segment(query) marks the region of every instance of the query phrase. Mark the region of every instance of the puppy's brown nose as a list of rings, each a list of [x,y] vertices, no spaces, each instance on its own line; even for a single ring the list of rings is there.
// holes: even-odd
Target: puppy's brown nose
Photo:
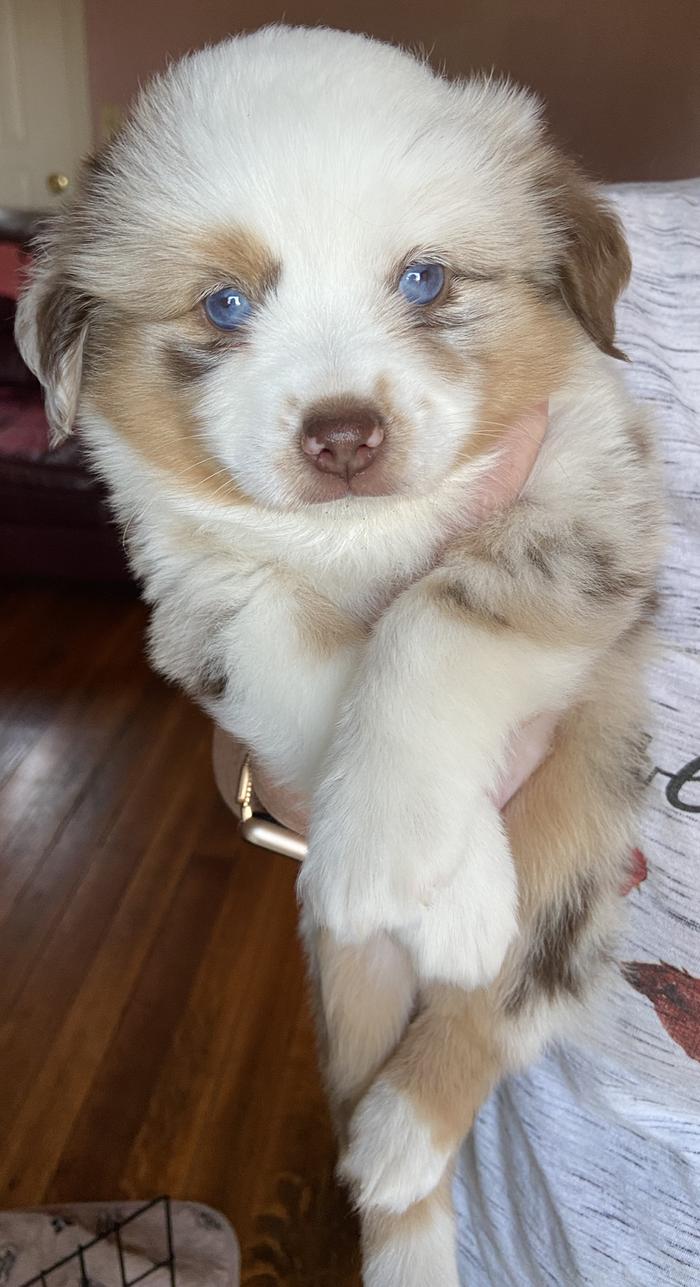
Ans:
[[[377,411],[353,409],[349,407],[346,412],[329,415],[310,414],[303,423],[301,443],[303,450],[319,470],[349,479],[369,466],[375,458],[384,440],[383,418]]]

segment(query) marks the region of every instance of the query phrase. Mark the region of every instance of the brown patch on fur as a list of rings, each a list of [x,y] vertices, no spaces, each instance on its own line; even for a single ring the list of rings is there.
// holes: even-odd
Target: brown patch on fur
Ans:
[[[490,609],[465,586],[455,579],[448,581],[430,582],[429,593],[438,606],[461,618],[466,617],[483,625],[508,629],[509,623],[505,617]]]
[[[654,455],[654,446],[652,433],[648,424],[644,422],[629,424],[628,431],[629,440],[635,455],[640,462],[645,464],[652,460]]]
[[[47,292],[37,316],[37,334],[43,372],[48,379],[55,379],[59,363],[73,345],[80,341],[88,322],[93,303],[83,293],[68,285],[57,285]]]
[[[465,340],[459,349],[440,333],[439,325],[414,329],[415,339],[432,365],[453,381],[477,380],[481,388],[481,403],[476,418],[476,430],[469,436],[456,462],[456,468],[496,447],[502,435],[522,413],[545,400],[564,383],[578,345],[573,318],[605,353],[620,358],[625,357],[614,345],[614,306],[631,272],[629,254],[618,220],[574,166],[537,142],[542,196],[561,231],[564,243],[556,282],[533,282],[512,274],[494,280],[489,296],[479,298],[480,320],[471,329],[468,299],[464,311]],[[561,308],[563,300],[569,315]]]
[[[155,227],[149,237],[135,237],[130,226],[110,228],[108,241],[104,235],[105,209],[113,206],[110,156],[106,162],[83,168],[71,205],[72,218],[64,216],[52,254],[59,266],[77,274],[96,295],[137,318],[153,321],[186,317],[208,293],[228,284],[238,285],[258,303],[278,282],[281,268],[271,251],[252,231],[237,227],[187,228],[175,221]],[[207,323],[210,335],[214,329]]]
[[[562,991],[578,998],[582,989],[583,980],[575,959],[576,950],[590,917],[593,898],[590,878],[585,876],[579,879],[563,898],[540,911],[530,932],[530,946],[517,983],[509,997],[506,1006],[507,1013],[515,1014],[534,996],[541,994],[552,1000]]]
[[[630,739],[636,736],[644,703],[643,668],[647,650],[646,640],[624,640],[601,661],[584,701],[561,720],[552,753],[507,805],[505,818],[518,874],[521,918],[528,941],[545,910],[569,903],[585,877],[587,904],[617,893],[620,884],[619,873],[632,843],[632,829],[627,842],[624,828],[631,827],[639,803],[635,797],[624,802],[619,783],[628,774],[625,766]]]
[[[341,648],[364,642],[369,634],[368,627],[363,623],[355,620],[345,614],[334,604],[308,583],[301,583],[294,589],[296,623],[307,647],[320,658],[329,658]]]
[[[199,655],[189,664],[181,665],[176,676],[171,675],[167,677],[174,678],[195,701],[217,700],[225,694],[228,682],[228,676],[221,662],[215,657],[203,657]]]
[[[584,593],[593,598],[613,599],[636,594],[646,585],[646,578],[621,566],[615,549],[612,544],[590,531],[582,523],[577,523],[574,528],[574,539],[579,542],[584,562],[590,567],[591,579],[582,585]]]
[[[40,377],[46,388],[45,404],[47,416],[56,441],[70,433],[77,411],[82,379],[83,351],[89,323],[95,307],[94,301],[84,293],[55,278],[42,290],[36,313],[36,332]]]
[[[653,622],[662,608],[662,598],[658,589],[654,588],[645,596],[642,602],[642,620],[646,623]]]
[[[548,645],[579,644],[587,648],[609,645],[639,619],[644,595],[651,589],[651,576],[646,559],[637,566],[635,553],[617,548],[580,519],[553,531],[534,506],[524,499],[509,508],[496,513],[451,543],[443,559],[444,582],[460,585],[459,593],[448,592],[453,612],[461,606],[487,623],[503,626]],[[435,594],[437,577],[427,585]]]
[[[525,556],[528,561],[546,580],[551,581],[556,577],[550,559],[552,551],[550,542],[541,539],[539,540],[529,540],[525,547]]]
[[[411,341],[423,354],[428,363],[450,381],[463,382],[471,368],[465,353],[446,337],[437,325],[433,327],[411,327]]]
[[[277,285],[282,267],[259,237],[249,230],[241,228],[220,228],[199,236],[192,244],[197,259],[224,284],[233,283],[245,287],[249,293],[258,299]]]
[[[635,806],[645,791],[652,773],[652,765],[648,753],[650,735],[640,728],[636,728],[620,738],[614,773],[607,772],[605,781],[601,780],[601,790],[611,796],[616,795],[622,806]],[[643,637],[648,633],[645,627]]]
[[[215,499],[221,504],[242,504],[248,499],[237,486],[224,466],[211,455],[199,432],[193,405],[184,388],[175,386],[160,344],[147,327],[133,319],[113,316],[91,327],[86,364],[85,394],[90,403],[139,454],[184,489],[210,501]]]
[[[608,355],[625,361],[625,356],[615,345],[615,304],[630,277],[631,259],[620,221],[610,206],[601,198],[576,165],[552,148],[542,149],[542,168],[539,184],[546,205],[564,234],[564,246],[558,269],[558,285],[565,305],[598,347]]]
[[[196,679],[196,695],[210,699],[220,699],[226,691],[228,680],[227,675],[223,667],[211,663],[205,670],[199,673]]]
[[[164,349],[165,357],[169,372],[177,383],[187,386],[201,378],[213,369],[216,364],[217,358],[216,351],[199,346],[191,345],[184,343],[171,343],[166,345]]]

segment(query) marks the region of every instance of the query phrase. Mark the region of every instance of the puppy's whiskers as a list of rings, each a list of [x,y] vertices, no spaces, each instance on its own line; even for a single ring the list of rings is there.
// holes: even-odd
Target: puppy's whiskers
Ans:
[[[121,537],[122,548],[126,550],[129,531],[137,519],[144,519],[152,509],[162,498],[154,495],[145,505],[135,508],[127,520],[122,530]],[[207,467],[211,462],[211,457],[203,457],[182,469],[178,469],[176,476],[178,481],[184,480],[196,470]],[[205,484],[229,472],[225,465],[198,481]],[[168,494],[170,501],[177,501],[180,492],[172,491]],[[227,485],[226,481],[221,488],[215,489],[214,498]]]
[[[503,434],[497,432],[483,433],[484,428],[490,428],[517,433],[528,439],[540,448],[544,440],[544,435],[541,439],[535,435],[523,425],[517,422],[510,423],[487,420],[479,422],[479,433],[498,442],[502,441]],[[553,460],[567,482],[571,481],[567,472],[560,459],[554,456]]]

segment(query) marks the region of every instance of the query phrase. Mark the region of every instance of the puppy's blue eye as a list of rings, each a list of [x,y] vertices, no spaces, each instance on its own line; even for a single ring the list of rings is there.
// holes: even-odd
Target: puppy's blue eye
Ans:
[[[436,299],[442,291],[445,280],[445,269],[438,263],[415,263],[408,266],[403,273],[399,282],[399,290],[409,302],[421,305],[430,303]]]
[[[237,329],[247,321],[252,312],[252,305],[248,297],[235,287],[230,286],[221,289],[206,297],[203,302],[204,312],[213,325],[219,329],[229,331]]]

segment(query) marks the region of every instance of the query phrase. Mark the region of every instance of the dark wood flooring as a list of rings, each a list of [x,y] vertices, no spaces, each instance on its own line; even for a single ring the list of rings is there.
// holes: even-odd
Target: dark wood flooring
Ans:
[[[161,1193],[208,1202],[231,1218],[243,1247],[243,1283],[264,1287],[357,1287],[356,1231],[332,1175],[334,1148],[317,1070],[296,923],[293,862],[244,846],[216,792],[210,768],[210,727],[202,714],[150,672],[143,651],[144,610],[128,595],[76,589],[10,587],[1,593],[0,650],[0,1204],[7,1207],[74,1200],[146,1199]]]

